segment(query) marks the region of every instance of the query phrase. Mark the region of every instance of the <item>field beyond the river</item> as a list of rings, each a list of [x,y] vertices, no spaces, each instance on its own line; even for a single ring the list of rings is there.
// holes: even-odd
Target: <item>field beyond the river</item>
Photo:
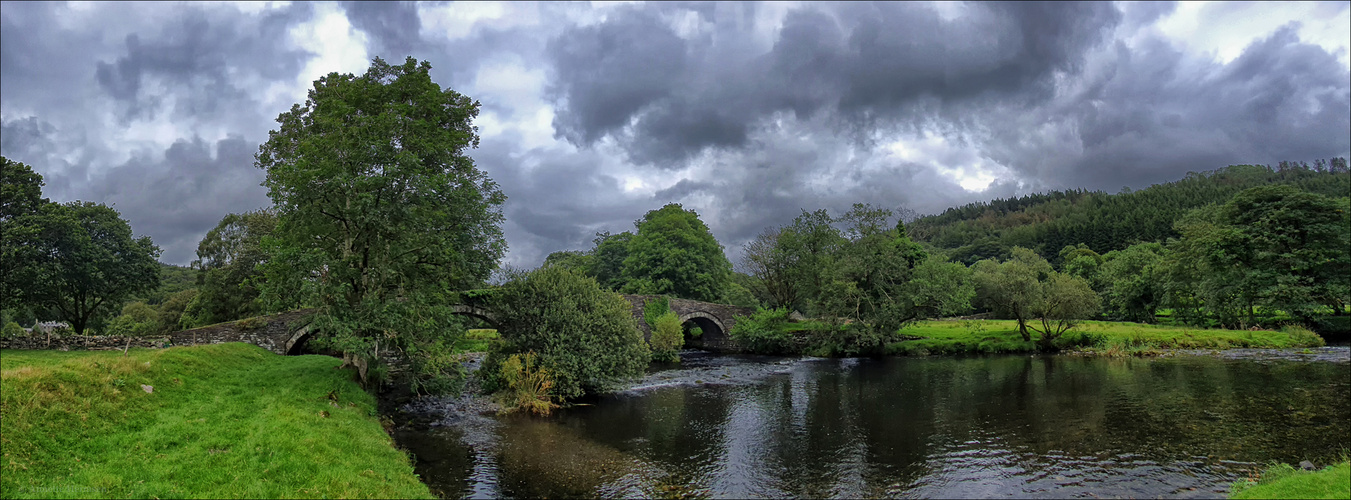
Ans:
[[[394,448],[376,413],[376,401],[355,383],[349,370],[335,370],[342,360],[324,356],[280,356],[253,345],[236,343],[157,350],[105,351],[0,351],[0,417],[4,426],[0,438],[0,496],[7,498],[431,498],[430,490],[418,480],[407,455]]]
[[[1055,344],[1063,349],[1076,349],[1103,355],[1146,355],[1164,349],[1294,348],[1324,346],[1323,339],[1310,331],[1296,327],[1279,330],[1236,330],[1208,329],[1120,322],[1084,321],[1068,331]],[[888,354],[907,355],[1019,352],[1035,352],[1039,350],[1035,343],[1024,341],[1018,331],[1016,320],[937,320],[918,322],[900,330],[903,335],[922,338],[891,343],[887,347]],[[1040,336],[1035,332],[1030,332],[1034,340]]]

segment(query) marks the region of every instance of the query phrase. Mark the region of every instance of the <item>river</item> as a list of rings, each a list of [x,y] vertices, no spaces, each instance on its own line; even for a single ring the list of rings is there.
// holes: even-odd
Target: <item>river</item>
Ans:
[[[1346,362],[1235,359],[1201,356],[1144,359],[1038,355],[864,359],[793,359],[712,355],[687,350],[681,367],[655,370],[631,390],[556,413],[551,418],[474,416],[457,418],[449,425],[396,432],[397,441],[416,455],[418,472],[437,494],[447,498],[534,497],[918,497],[925,498],[1022,497],[1224,497],[1231,483],[1261,469],[1268,461],[1330,463],[1351,448],[1351,364]],[[1346,347],[1330,348],[1331,358],[1346,359]]]

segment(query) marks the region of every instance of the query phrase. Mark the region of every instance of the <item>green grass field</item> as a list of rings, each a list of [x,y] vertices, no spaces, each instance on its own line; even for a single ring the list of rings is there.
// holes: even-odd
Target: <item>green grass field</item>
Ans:
[[[463,338],[457,341],[454,346],[455,353],[478,352],[488,352],[492,342],[500,337],[495,329],[469,329]]]
[[[375,399],[353,382],[351,372],[333,369],[342,361],[326,356],[280,356],[249,344],[225,344],[157,350],[107,351],[64,352],[7,350],[0,353],[0,449],[0,498],[431,498],[430,491],[416,477],[407,455],[394,448],[378,418]]]
[[[1057,343],[1062,348],[1076,348],[1107,355],[1145,354],[1158,349],[1224,349],[1240,347],[1270,348],[1314,347],[1323,345],[1322,339],[1306,330],[1295,328],[1279,331],[1262,330],[1250,331],[1207,329],[1119,322],[1085,321],[1068,332]],[[977,353],[1034,352],[1039,349],[1034,343],[1024,342],[1017,330],[1017,322],[1010,320],[960,320],[956,321],[922,321],[901,329],[900,334],[925,338],[892,343],[887,347],[888,354],[911,355]]]
[[[1343,460],[1341,463],[1315,471],[1300,471],[1287,464],[1278,464],[1268,468],[1257,482],[1242,481],[1235,483],[1231,491],[1230,498],[1237,499],[1344,499],[1351,498],[1351,461]]]

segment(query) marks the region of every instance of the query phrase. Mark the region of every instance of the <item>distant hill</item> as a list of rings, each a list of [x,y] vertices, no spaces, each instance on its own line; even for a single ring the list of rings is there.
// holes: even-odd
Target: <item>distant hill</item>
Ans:
[[[126,302],[144,301],[153,305],[157,305],[171,296],[181,291],[198,286],[196,282],[198,271],[190,267],[161,263],[161,284],[159,288],[153,291],[145,293],[143,297],[131,297]]]
[[[911,237],[948,251],[951,257],[968,265],[985,258],[1006,256],[1013,246],[1031,248],[1053,262],[1057,261],[1059,249],[1082,242],[1098,253],[1121,249],[1137,242],[1162,241],[1177,235],[1173,228],[1174,221],[1188,211],[1212,203],[1222,203],[1242,190],[1266,184],[1288,184],[1303,190],[1337,198],[1351,196],[1351,174],[1343,157],[1329,161],[1317,161],[1313,166],[1303,163],[1283,162],[1276,167],[1256,165],[1237,165],[1201,173],[1189,172],[1185,178],[1136,191],[1124,190],[1119,194],[1082,190],[1057,191],[975,203],[949,209],[938,215],[922,217],[906,226]]]

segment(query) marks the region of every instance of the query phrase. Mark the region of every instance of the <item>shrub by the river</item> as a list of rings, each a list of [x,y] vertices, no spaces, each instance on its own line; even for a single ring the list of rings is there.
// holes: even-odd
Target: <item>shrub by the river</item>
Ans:
[[[664,296],[659,296],[646,301],[643,306],[643,311],[644,321],[651,327],[655,328],[657,319],[668,312],[672,312],[669,306],[669,299]]]
[[[729,334],[734,341],[743,349],[751,352],[763,354],[789,354],[793,349],[793,334],[787,330],[789,312],[786,308],[762,309],[747,317],[737,317],[735,326]]]
[[[580,275],[560,266],[552,266],[520,274],[502,286],[492,302],[502,341],[493,347],[480,370],[486,391],[504,389],[499,368],[510,355],[535,351],[541,366],[549,370],[554,379],[553,394],[563,400],[616,389],[623,383],[641,376],[650,358],[649,351],[631,313],[631,304],[619,294],[602,289],[593,278]]]
[[[679,351],[684,343],[684,336],[679,318],[674,312],[669,310],[655,319],[650,340],[653,361],[670,362],[680,362]]]
[[[539,415],[546,416],[559,406],[554,403],[551,391],[555,382],[547,369],[540,366],[536,354],[532,351],[524,354],[513,354],[503,362],[499,371],[501,389],[498,394],[503,413],[509,413],[519,410],[524,410]]]
[[[1290,341],[1295,344],[1305,346],[1322,346],[1326,345],[1325,339],[1308,329],[1300,326],[1290,325],[1281,329],[1281,332],[1290,336]]]
[[[102,497],[149,498],[432,498],[430,491],[417,478],[407,456],[394,448],[377,417],[375,399],[354,382],[349,372],[333,369],[342,361],[328,356],[279,356],[254,345],[233,343],[157,350],[131,349],[124,358],[122,351],[3,351],[0,359],[0,418],[5,425],[0,439],[5,455],[0,468],[0,498]],[[52,487],[70,486],[64,493]]]

